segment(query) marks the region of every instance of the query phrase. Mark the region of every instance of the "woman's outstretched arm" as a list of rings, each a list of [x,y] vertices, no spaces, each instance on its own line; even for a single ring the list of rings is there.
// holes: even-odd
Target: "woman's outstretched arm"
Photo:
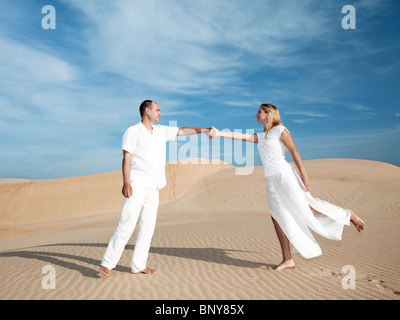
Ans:
[[[256,134],[242,133],[236,132],[232,132],[220,131],[216,128],[212,127],[210,131],[210,136],[213,138],[217,137],[221,137],[231,139],[240,140],[253,143],[258,143],[258,138]]]

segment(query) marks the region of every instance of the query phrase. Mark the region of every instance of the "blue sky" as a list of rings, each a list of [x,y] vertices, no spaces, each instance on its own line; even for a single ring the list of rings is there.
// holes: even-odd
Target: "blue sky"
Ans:
[[[0,177],[42,179],[72,176],[119,170],[121,166],[121,137],[126,128],[140,121],[138,106],[145,98],[158,101],[163,115],[159,124],[175,123],[179,126],[214,126],[220,129],[262,131],[254,116],[260,103],[269,102],[278,106],[283,121],[290,131],[303,159],[328,158],[354,158],[374,160],[400,165],[400,101],[399,97],[400,53],[400,1],[283,0],[278,1],[258,0],[199,0],[148,0],[144,1],[122,0],[97,1],[79,0],[2,0],[0,7]],[[261,164],[255,146],[218,140],[210,142],[194,137],[184,138],[170,147],[169,159],[203,156],[223,159],[238,165]],[[42,29],[42,8],[52,4],[56,10],[56,29]],[[356,29],[342,29],[342,8],[352,4],[356,10]]]

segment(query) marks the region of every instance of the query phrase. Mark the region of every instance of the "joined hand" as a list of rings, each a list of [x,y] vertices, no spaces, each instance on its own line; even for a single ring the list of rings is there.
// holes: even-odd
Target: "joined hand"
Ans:
[[[209,128],[207,133],[206,134],[209,139],[211,139],[215,138],[219,136],[219,130],[213,127]]]

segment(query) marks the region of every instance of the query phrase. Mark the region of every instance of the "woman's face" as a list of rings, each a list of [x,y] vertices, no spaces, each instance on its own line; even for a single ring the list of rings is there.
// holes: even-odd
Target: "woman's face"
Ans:
[[[256,115],[257,121],[260,123],[266,124],[268,119],[268,113],[264,111],[264,109],[260,107]]]

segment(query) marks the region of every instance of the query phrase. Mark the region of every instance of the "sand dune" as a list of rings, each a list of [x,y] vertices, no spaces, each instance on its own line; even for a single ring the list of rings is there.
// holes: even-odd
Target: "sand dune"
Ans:
[[[266,184],[261,167],[255,167],[252,174],[243,176],[235,175],[235,168],[224,163],[210,164],[167,164],[166,173],[168,184],[160,193],[161,201],[158,222],[149,257],[149,265],[159,272],[154,276],[134,276],[129,273],[129,263],[134,246],[135,234],[131,239],[118,266],[107,280],[100,278],[97,269],[108,242],[117,224],[122,206],[121,184],[122,180],[120,171],[78,177],[37,181],[0,179],[0,267],[7,271],[7,277],[1,281],[0,299],[276,299],[400,299],[400,198],[398,194],[400,187],[400,167],[373,161],[343,159],[305,160],[314,196],[354,210],[362,216],[367,224],[367,230],[359,235],[353,227],[346,227],[342,241],[336,242],[316,237],[322,248],[324,255],[308,261],[295,254],[296,270],[277,272],[271,268],[281,261],[281,254],[268,211],[265,190]],[[44,289],[42,284],[45,274],[41,270],[48,265],[55,268],[56,289]],[[346,274],[343,266],[352,266],[355,271],[355,289],[344,289],[343,284]]]
[[[0,222],[16,222],[68,218],[94,214],[122,209],[122,197],[121,193],[122,183],[122,176],[120,171],[77,177],[35,181],[12,179],[0,179],[0,209]],[[166,169],[167,185],[160,194],[160,203],[175,199],[180,196],[189,188],[199,180],[222,169],[230,166],[224,163],[209,165],[201,164],[167,164]]]

